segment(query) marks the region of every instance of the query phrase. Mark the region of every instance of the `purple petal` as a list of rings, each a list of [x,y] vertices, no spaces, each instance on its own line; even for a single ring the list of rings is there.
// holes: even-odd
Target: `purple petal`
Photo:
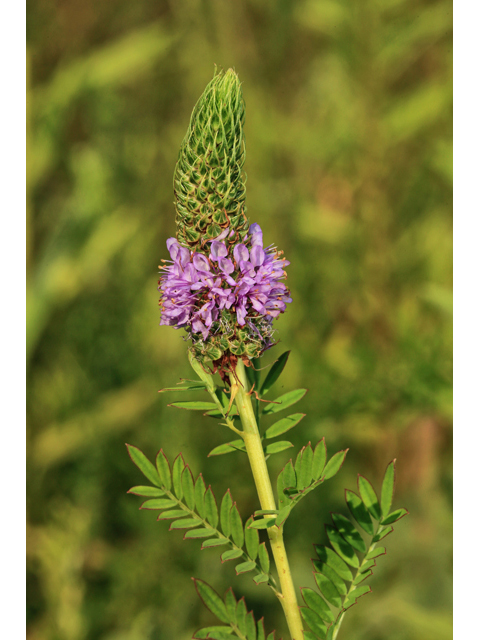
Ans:
[[[166,245],[172,259],[174,261],[178,253],[180,246],[176,238],[172,237],[167,240]]]
[[[191,263],[188,263],[185,268],[184,272],[185,278],[188,282],[192,283],[196,283],[198,280],[198,275],[194,267]]]
[[[227,249],[224,243],[217,241],[213,241],[211,247],[211,252],[210,256],[212,260],[217,260],[220,258],[226,257],[228,253]]]
[[[251,243],[252,247],[257,246],[263,247],[263,235],[262,231],[260,227],[256,222],[250,226],[249,231],[251,238]]]
[[[223,272],[227,274],[231,274],[235,269],[234,268],[233,262],[228,258],[221,258],[219,261],[219,265]]]
[[[252,247],[250,254],[250,259],[251,263],[255,266],[260,266],[263,264],[265,257],[265,253],[263,249],[258,245],[256,245]]]
[[[190,252],[187,248],[179,246],[178,253],[178,257],[182,266],[184,266],[190,262]]]
[[[196,269],[200,271],[210,271],[210,266],[207,259],[204,255],[197,253],[196,252],[193,256],[193,264],[195,268]]]
[[[239,263],[242,261],[248,261],[249,257],[249,253],[247,247],[243,244],[239,244],[235,246],[234,251],[234,257],[237,263]]]

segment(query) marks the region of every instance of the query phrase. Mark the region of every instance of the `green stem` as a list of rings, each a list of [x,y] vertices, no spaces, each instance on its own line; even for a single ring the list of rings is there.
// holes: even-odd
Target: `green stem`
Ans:
[[[243,429],[243,436],[255,483],[262,510],[277,510],[262,444],[250,396],[248,392],[248,385],[243,362],[239,359],[236,367],[235,374],[230,374],[232,390],[237,389],[235,398]],[[303,626],[291,573],[283,539],[283,527],[274,526],[267,529],[271,547],[279,578],[281,590],[278,596],[283,608],[292,640],[303,640]]]

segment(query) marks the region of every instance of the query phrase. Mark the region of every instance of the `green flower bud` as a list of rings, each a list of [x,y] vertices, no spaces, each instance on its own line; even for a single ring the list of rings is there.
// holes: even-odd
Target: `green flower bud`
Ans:
[[[245,145],[243,131],[245,108],[239,79],[234,70],[215,73],[193,110],[188,130],[181,146],[174,176],[177,239],[180,244],[193,250],[208,253],[207,241],[215,238],[228,228],[228,235],[224,242],[231,244],[241,242],[248,230],[248,222],[246,216],[246,197],[245,176],[242,171],[245,160]]]

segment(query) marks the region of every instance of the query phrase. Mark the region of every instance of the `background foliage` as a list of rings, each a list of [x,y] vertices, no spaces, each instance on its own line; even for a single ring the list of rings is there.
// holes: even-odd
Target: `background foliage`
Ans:
[[[242,80],[247,109],[246,130],[249,215],[287,255],[294,303],[277,324],[281,345],[263,357],[269,363],[285,349],[293,351],[277,392],[304,386],[311,390],[298,408],[309,415],[291,434],[297,448],[325,436],[331,452],[351,447],[341,474],[299,506],[286,531],[296,583],[313,587],[310,561],[314,542],[326,542],[322,524],[332,509],[344,512],[343,487],[354,488],[358,471],[378,485],[387,462],[397,456],[398,486],[395,506],[407,506],[412,515],[399,523],[371,583],[375,594],[361,600],[346,618],[341,636],[353,640],[442,640],[451,637],[451,159],[451,4],[445,0],[183,0],[99,0],[31,0],[28,4],[29,82],[28,92],[29,300],[28,323],[28,639],[33,640],[185,640],[211,619],[197,597],[190,576],[206,579],[221,593],[231,584],[258,616],[263,606],[269,625],[285,634],[280,609],[269,591],[221,566],[214,550],[202,552],[143,510],[126,490],[142,479],[125,452],[125,440],[142,448],[151,459],[161,445],[172,459],[180,450],[196,474],[201,470],[219,495],[231,486],[245,517],[257,507],[246,458],[242,454],[207,460],[206,453],[229,437],[207,418],[169,408],[157,391],[190,373],[181,334],[158,325],[156,266],[174,229],[172,177],[178,151],[194,104],[213,73],[213,65],[234,66]],[[275,471],[290,458],[288,450],[271,460]]]

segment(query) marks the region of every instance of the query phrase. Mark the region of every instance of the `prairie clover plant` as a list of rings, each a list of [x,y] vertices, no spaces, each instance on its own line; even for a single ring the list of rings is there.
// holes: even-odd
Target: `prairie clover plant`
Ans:
[[[246,219],[243,127],[245,109],[238,75],[232,70],[216,73],[194,108],[187,133],[182,143],[174,177],[177,237],[166,241],[171,260],[163,262],[159,283],[161,324],[184,330],[189,344],[188,358],[197,377],[162,392],[205,392],[210,401],[172,402],[171,407],[205,412],[235,433],[236,439],[213,448],[210,457],[239,452],[248,456],[261,508],[251,514],[242,514],[229,488],[219,502],[201,474],[196,479],[180,453],[171,464],[161,448],[153,465],[138,448],[127,444],[129,456],[152,485],[132,487],[130,493],[147,498],[140,508],[159,512],[158,520],[170,520],[170,530],[185,530],[184,539],[198,539],[202,549],[221,547],[221,562],[234,561],[236,575],[250,571],[257,586],[273,590],[283,609],[292,640],[336,639],[347,610],[371,588],[365,583],[385,548],[378,543],[393,530],[393,524],[408,513],[405,509],[391,510],[395,479],[395,461],[388,463],[379,498],[368,479],[358,475],[358,493],[346,489],[345,498],[351,520],[341,513],[332,513],[332,523],[325,525],[327,543],[314,545],[313,573],[317,589],[301,588],[301,601],[293,582],[282,533],[295,506],[317,487],[330,479],[340,470],[348,450],[340,451],[328,458],[325,440],[305,446],[278,474],[275,497],[267,466],[267,458],[294,445],[278,438],[300,423],[305,414],[294,413],[271,424],[263,433],[259,429],[260,419],[284,411],[304,397],[306,389],[293,390],[275,399],[266,398],[285,367],[290,352],[283,353],[270,368],[261,382],[259,357],[273,345],[273,322],[292,300],[285,282],[287,261],[273,245],[265,245],[261,226]],[[219,640],[237,637],[246,640],[275,640],[275,631],[266,635],[262,618],[256,621],[242,599],[229,589],[223,598],[203,580],[193,579],[202,601],[221,623],[198,630],[193,638]],[[270,545],[260,541],[259,530],[265,530]]]

